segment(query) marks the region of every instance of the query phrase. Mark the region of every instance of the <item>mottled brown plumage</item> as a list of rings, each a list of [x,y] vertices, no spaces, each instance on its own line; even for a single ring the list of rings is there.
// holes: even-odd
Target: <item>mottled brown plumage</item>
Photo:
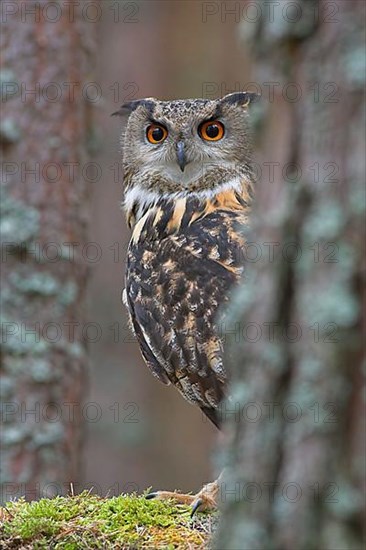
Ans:
[[[228,299],[230,290],[240,274],[242,269],[240,252],[243,243],[238,225],[246,221],[246,206],[240,195],[230,190],[210,200],[201,200],[194,198],[158,201],[135,226],[129,248],[126,284],[127,300],[133,326],[145,360],[153,373],[164,383],[172,382],[187,400],[199,406],[215,424],[220,423],[215,411],[224,396],[227,379],[222,359],[223,351],[218,329],[216,315],[218,308]]]

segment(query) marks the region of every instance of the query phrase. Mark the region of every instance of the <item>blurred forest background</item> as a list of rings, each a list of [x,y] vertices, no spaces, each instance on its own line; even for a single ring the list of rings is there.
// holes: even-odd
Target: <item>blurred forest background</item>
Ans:
[[[212,478],[212,458],[217,438],[216,430],[173,389],[161,386],[149,373],[128,328],[125,307],[121,304],[125,251],[130,237],[119,205],[122,197],[120,154],[121,121],[109,117],[125,100],[150,96],[168,99],[184,97],[215,97],[243,89],[261,92],[262,100],[252,111],[259,188],[269,190],[263,203],[269,208],[276,199],[279,181],[296,181],[297,165],[316,184],[337,182],[350,172],[358,182],[364,175],[362,108],[364,77],[364,0],[275,2],[208,2],[192,1],[82,2],[75,6],[73,22],[62,1],[59,12],[45,1],[2,2],[2,117],[1,129],[3,161],[2,183],[3,280],[2,398],[4,403],[2,479],[4,500],[23,494],[31,498],[68,491],[72,481],[76,490],[93,487],[102,494],[153,488],[193,490]],[[359,189],[352,200],[357,205],[363,201]],[[344,131],[351,116],[355,130]],[[337,198],[344,201],[347,186]],[[361,315],[356,307],[352,323]],[[70,165],[77,167],[71,178]],[[47,249],[47,242],[59,245]],[[70,248],[76,251],[70,262]],[[37,332],[24,334],[32,327]]]

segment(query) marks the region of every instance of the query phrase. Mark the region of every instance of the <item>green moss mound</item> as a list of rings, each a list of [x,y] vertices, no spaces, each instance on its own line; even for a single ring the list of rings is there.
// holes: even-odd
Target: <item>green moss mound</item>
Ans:
[[[26,503],[23,499],[8,503],[4,508],[0,508],[0,549],[42,549],[51,548],[59,550],[104,549],[108,548],[123,549],[149,549],[153,548],[170,550],[207,548],[212,531],[217,522],[216,514],[198,516],[191,521],[189,508],[164,501],[150,500],[134,495],[123,495],[111,498],[104,498],[85,492],[77,496],[59,497]]]

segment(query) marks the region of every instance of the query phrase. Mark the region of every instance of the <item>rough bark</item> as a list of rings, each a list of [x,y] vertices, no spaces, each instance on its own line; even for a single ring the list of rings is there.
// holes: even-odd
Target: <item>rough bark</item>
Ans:
[[[247,278],[231,306],[232,324],[238,323],[239,342],[232,341],[228,358],[232,374],[232,401],[226,404],[229,450],[226,455],[226,478],[222,487],[222,522],[215,544],[220,549],[273,549],[290,550],[331,549],[354,550],[362,548],[362,520],[364,509],[364,419],[362,355],[362,271],[365,169],[363,99],[364,59],[362,23],[365,11],[364,0],[333,2],[297,2],[303,14],[298,23],[288,24],[280,15],[273,23],[243,24],[243,36],[252,47],[256,82],[278,81],[273,103],[263,96],[261,158],[266,162],[280,162],[272,184],[264,177],[258,182],[252,232],[248,239],[257,245],[261,258],[248,263]],[[300,101],[290,101],[282,92],[287,82],[296,82],[303,93]],[[287,171],[288,177],[283,177],[282,169],[288,163],[296,163]],[[329,4],[337,9],[330,20]],[[275,243],[271,257],[269,245],[263,243]],[[314,10],[319,10],[320,16],[314,18]],[[251,334],[246,328],[253,322]]]
[[[3,265],[1,374],[2,406],[2,501],[23,495],[30,499],[68,492],[69,483],[78,479],[82,434],[82,400],[86,383],[85,322],[83,307],[86,278],[86,255],[94,252],[84,248],[87,220],[87,198],[88,184],[93,176],[87,171],[88,149],[92,135],[92,104],[88,99],[88,88],[83,84],[93,80],[91,71],[95,26],[77,9],[71,14],[66,3],[58,2],[47,8],[47,2],[2,2],[2,66],[1,70],[2,100],[1,144],[2,150],[2,257]]]

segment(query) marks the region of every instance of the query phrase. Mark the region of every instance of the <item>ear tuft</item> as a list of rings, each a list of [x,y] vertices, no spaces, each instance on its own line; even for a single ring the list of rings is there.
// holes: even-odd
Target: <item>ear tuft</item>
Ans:
[[[153,111],[155,103],[154,102],[154,98],[149,98],[145,99],[142,99],[130,101],[125,103],[121,106],[119,110],[111,114],[111,116],[123,116],[130,113],[134,111],[140,106],[145,107],[149,112]]]
[[[224,103],[234,105],[234,104],[239,105],[246,107],[251,103],[259,101],[260,95],[254,92],[236,92],[225,95],[221,100],[221,103]]]

